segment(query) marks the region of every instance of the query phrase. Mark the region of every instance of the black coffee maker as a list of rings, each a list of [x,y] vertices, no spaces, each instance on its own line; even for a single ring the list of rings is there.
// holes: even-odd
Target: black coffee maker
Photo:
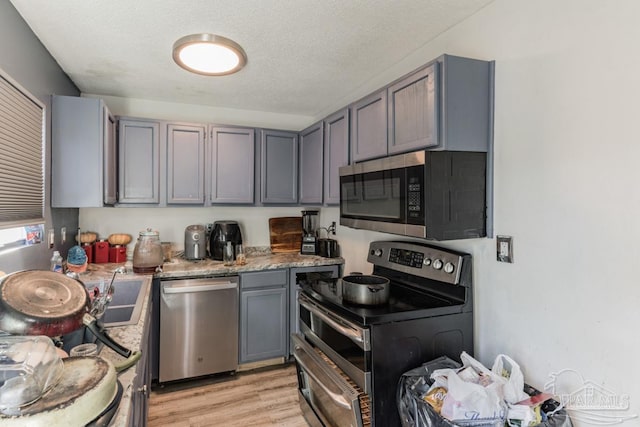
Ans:
[[[209,241],[210,243],[210,254],[212,259],[222,261],[223,259],[223,249],[230,240],[234,249],[234,260],[235,258],[236,246],[242,243],[242,237],[239,224],[235,221],[215,221],[213,227]]]

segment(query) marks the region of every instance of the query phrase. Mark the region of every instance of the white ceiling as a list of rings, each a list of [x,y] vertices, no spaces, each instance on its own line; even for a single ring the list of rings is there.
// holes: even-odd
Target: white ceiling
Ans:
[[[337,103],[363,83],[387,69],[447,29],[467,18],[493,0],[93,0],[10,0],[18,11],[63,69],[83,93],[165,101],[218,107],[312,116]],[[220,77],[206,77],[188,73],[173,62],[171,49],[174,42],[182,36],[200,32],[214,33],[232,39],[243,47],[248,57],[248,65],[237,74]]]

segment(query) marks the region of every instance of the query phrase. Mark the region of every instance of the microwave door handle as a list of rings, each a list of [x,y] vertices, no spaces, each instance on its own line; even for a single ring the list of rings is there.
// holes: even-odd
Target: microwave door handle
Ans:
[[[364,340],[362,335],[357,330],[340,324],[326,314],[319,310],[315,307],[302,300],[302,298],[299,298],[299,304],[305,308],[335,329],[353,341],[365,345]]]

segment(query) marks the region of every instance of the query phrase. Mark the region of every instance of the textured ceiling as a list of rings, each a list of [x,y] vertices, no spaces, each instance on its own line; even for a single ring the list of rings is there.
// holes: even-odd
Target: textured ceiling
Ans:
[[[314,116],[435,37],[477,11],[493,0],[54,0],[10,0],[52,55],[83,93],[145,99],[309,116]],[[248,65],[237,74],[221,77],[206,77],[188,73],[173,62],[171,50],[173,43],[182,36],[200,32],[214,33],[234,40],[244,47],[248,57]]]

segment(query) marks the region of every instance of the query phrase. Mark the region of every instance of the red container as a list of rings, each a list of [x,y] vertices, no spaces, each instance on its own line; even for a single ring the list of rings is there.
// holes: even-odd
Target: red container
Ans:
[[[126,262],[126,246],[118,245],[114,246],[109,247],[109,262],[114,263],[121,263]]]
[[[105,263],[109,262],[109,242],[105,240],[101,240],[94,243],[94,263]]]
[[[82,248],[85,252],[87,257],[87,261],[88,263],[92,263],[94,262],[93,255],[93,245],[88,243],[84,243],[83,245],[82,243]]]

